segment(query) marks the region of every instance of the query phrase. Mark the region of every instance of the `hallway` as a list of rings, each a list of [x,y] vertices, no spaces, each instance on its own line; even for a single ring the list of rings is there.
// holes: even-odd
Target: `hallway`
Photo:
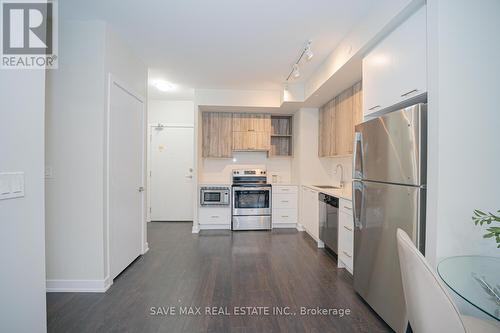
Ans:
[[[153,222],[148,224],[150,252],[138,259],[115,280],[106,294],[86,293],[47,293],[47,300],[49,332],[224,332],[386,332],[390,330],[364,303],[352,290],[352,277],[344,270],[336,268],[336,261],[322,250],[315,248],[315,243],[307,236],[292,229],[269,232],[246,232],[206,231],[197,235],[191,234],[191,223],[171,223]],[[242,315],[204,315],[206,307],[226,307],[230,313],[237,307],[253,306],[274,307],[290,307],[290,312],[297,315],[263,315],[258,317]],[[333,315],[300,316],[300,307],[314,309],[318,308],[349,309],[351,313],[342,317]],[[183,306],[201,307],[201,315],[180,315],[178,309]],[[159,307],[176,307],[176,315],[161,315]]]

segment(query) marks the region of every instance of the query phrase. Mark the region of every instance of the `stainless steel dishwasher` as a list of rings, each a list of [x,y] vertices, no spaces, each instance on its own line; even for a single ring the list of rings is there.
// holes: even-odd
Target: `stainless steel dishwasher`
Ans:
[[[338,252],[338,236],[339,214],[339,199],[322,193],[319,193],[319,237],[322,242],[331,250],[337,254]]]

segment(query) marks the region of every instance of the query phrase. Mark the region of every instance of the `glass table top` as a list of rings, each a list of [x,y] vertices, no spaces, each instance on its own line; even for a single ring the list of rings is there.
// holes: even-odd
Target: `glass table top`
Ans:
[[[458,256],[445,259],[438,264],[438,273],[442,280],[458,295],[471,304],[496,320],[500,321],[500,257],[476,256]]]

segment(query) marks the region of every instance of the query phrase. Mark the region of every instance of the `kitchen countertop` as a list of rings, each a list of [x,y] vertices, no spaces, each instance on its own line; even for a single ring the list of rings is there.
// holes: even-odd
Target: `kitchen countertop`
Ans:
[[[347,200],[352,201],[352,188],[351,184],[347,184],[345,188],[341,189],[325,189],[321,188],[311,185],[302,185],[304,186],[319,192],[322,193],[335,197],[340,198]]]

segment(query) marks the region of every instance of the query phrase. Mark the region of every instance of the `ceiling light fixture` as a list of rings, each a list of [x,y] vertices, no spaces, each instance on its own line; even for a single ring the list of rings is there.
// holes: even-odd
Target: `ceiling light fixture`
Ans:
[[[301,74],[300,75],[300,70],[299,65],[300,61],[305,57],[306,60],[309,61],[313,58],[314,54],[311,49],[312,40],[308,40],[306,45],[299,57],[298,59],[293,65],[292,69],[287,77],[285,81],[289,81],[292,76],[295,79],[299,78]]]
[[[159,90],[163,92],[171,91],[175,89],[175,85],[174,85],[171,83],[164,80],[156,80],[152,82],[152,85],[156,87]]]

